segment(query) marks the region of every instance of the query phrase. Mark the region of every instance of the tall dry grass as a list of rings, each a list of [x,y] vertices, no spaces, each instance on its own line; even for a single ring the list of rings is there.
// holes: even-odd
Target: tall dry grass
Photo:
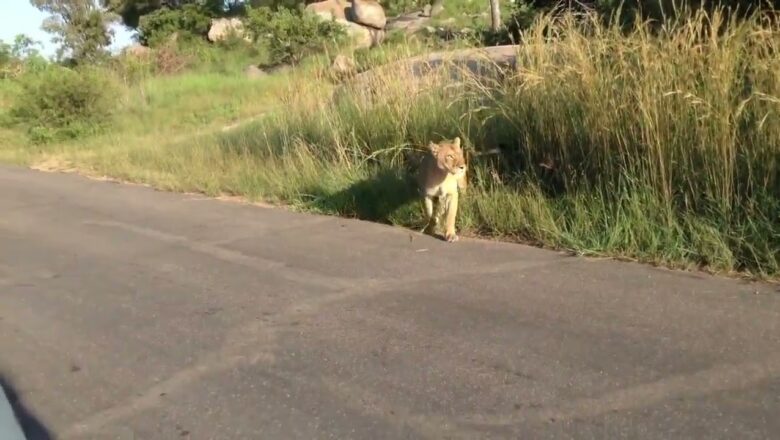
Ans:
[[[273,196],[311,208],[348,215],[360,215],[407,225],[419,224],[419,209],[398,194],[408,194],[407,172],[413,168],[414,148],[437,138],[461,135],[470,149],[474,190],[467,195],[459,223],[472,232],[515,238],[589,254],[614,255],[679,266],[701,266],[720,271],[743,271],[776,276],[780,267],[780,59],[777,55],[780,33],[776,20],[756,15],[742,21],[728,20],[720,10],[709,14],[698,12],[657,25],[639,24],[627,31],[616,25],[603,25],[595,16],[541,16],[517,48],[517,69],[499,78],[466,73],[455,79],[446,69],[421,81],[404,67],[382,69],[358,89],[346,88],[333,99],[324,99],[322,90],[298,81],[286,100],[284,113],[219,139],[223,152],[239,162],[256,164],[257,177]],[[478,154],[498,148],[501,154]]]

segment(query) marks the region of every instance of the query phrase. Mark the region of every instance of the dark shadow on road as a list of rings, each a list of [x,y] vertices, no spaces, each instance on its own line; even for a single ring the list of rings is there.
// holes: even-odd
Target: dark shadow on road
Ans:
[[[28,409],[24,403],[20,398],[16,390],[4,376],[0,375],[0,386],[4,392],[9,402],[27,440],[50,440],[54,438],[49,431],[38,419],[32,411]]]
[[[340,191],[329,193],[322,187],[310,188],[305,192],[312,197],[310,206],[321,211],[335,213],[364,220],[386,223],[392,223],[391,218],[402,218],[407,221],[412,215],[411,210],[416,209],[420,211],[421,207],[414,203],[419,199],[418,191],[413,178],[407,173],[401,170],[393,170],[389,169],[377,172],[367,179],[355,183]]]

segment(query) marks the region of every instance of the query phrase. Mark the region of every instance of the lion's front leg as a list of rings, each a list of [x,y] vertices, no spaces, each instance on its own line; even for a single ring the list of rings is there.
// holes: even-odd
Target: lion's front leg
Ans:
[[[437,223],[437,217],[434,211],[434,201],[432,197],[426,195],[424,198],[424,205],[425,215],[427,220],[427,224],[423,232],[427,234],[434,234],[436,229]]]
[[[447,197],[446,206],[445,239],[449,242],[453,242],[458,240],[458,236],[456,235],[455,224],[458,206],[458,193],[454,192]]]

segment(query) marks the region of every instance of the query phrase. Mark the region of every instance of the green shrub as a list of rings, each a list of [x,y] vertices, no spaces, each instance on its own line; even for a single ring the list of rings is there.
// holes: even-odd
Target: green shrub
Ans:
[[[126,53],[113,58],[108,65],[125,84],[137,84],[155,74],[157,70],[155,61],[155,54],[151,53],[139,55],[131,54]]]
[[[26,74],[18,79],[20,87],[18,94],[11,108],[11,116],[16,123],[26,126],[32,140],[39,143],[60,140],[78,138],[99,132],[108,126],[116,107],[118,89],[107,72],[95,69],[83,69],[75,70],[59,66],[52,66],[48,68]]]
[[[241,72],[249,65],[258,65],[268,62],[267,49],[261,44],[249,43],[240,36],[233,34],[228,34],[227,38],[215,44],[204,42],[189,44],[182,48],[184,52],[190,54],[196,61],[195,70],[206,72],[233,74]]]
[[[142,17],[138,26],[139,39],[144,45],[155,46],[162,44],[174,34],[178,34],[179,38],[199,38],[205,36],[208,32],[212,16],[209,10],[199,5],[193,4],[188,4],[178,9],[163,8]]]
[[[12,62],[14,59],[11,46],[0,39],[0,67],[4,66]]]
[[[0,40],[0,80],[14,78],[28,71],[35,71],[46,67],[48,61],[40,55],[37,49],[38,43],[23,34],[15,36],[13,45]]]
[[[321,50],[329,44],[333,44],[345,37],[345,32],[342,26],[335,22],[322,20],[313,14],[283,7],[275,11],[267,7],[247,8],[247,28],[252,34],[256,42],[267,42],[271,64],[292,63],[298,63],[304,56]]]
[[[408,12],[422,9],[424,5],[430,2],[426,0],[382,0],[380,1],[388,16],[396,16]]]

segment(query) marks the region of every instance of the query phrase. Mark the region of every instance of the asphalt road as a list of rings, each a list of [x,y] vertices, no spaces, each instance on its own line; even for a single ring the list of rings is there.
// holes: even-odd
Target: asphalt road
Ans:
[[[470,240],[449,244],[398,228],[153,191],[147,188],[92,181],[76,176],[0,168],[0,374],[27,431],[37,438],[132,439],[339,439],[496,438],[761,439],[780,438],[780,293],[775,286],[658,269],[637,264],[577,258],[525,246]]]

